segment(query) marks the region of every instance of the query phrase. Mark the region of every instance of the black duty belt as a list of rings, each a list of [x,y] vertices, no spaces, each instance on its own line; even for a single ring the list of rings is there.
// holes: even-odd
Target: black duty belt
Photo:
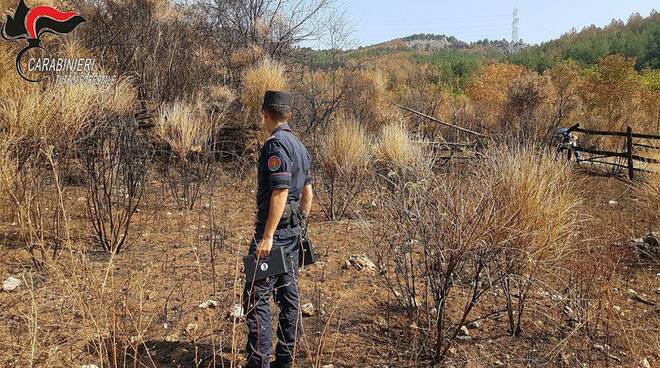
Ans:
[[[295,202],[287,202],[287,204],[285,205],[283,213],[277,228],[279,229],[284,228],[295,228],[301,225],[303,219],[303,215],[299,203]]]

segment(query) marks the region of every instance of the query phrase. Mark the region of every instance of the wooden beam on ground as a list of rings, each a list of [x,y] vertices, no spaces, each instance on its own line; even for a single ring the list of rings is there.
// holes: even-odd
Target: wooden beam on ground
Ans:
[[[395,103],[395,106],[407,111],[418,115],[438,123],[458,130],[484,138],[489,138],[488,136],[462,127],[445,122],[415,110],[400,105]]]

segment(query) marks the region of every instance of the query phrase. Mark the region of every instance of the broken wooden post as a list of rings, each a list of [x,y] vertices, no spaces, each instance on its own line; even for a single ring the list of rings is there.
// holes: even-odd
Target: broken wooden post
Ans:
[[[633,148],[633,137],[632,128],[628,125],[626,133],[626,148],[627,146],[626,152],[628,171],[628,175],[630,180],[634,180],[634,171]]]

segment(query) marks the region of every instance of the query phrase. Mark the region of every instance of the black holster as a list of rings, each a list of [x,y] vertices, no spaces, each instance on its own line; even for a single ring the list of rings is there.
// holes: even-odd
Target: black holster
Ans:
[[[284,228],[288,227],[295,228],[301,225],[303,220],[303,213],[300,206],[297,202],[288,202],[285,206],[282,216],[278,225],[278,228]]]

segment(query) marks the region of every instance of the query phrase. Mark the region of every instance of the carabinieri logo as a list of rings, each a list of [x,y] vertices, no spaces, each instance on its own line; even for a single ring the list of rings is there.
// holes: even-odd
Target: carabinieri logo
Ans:
[[[5,22],[2,27],[2,37],[8,40],[15,40],[26,39],[28,43],[24,48],[19,51],[16,57],[16,68],[19,75],[27,81],[33,82],[37,82],[41,79],[34,80],[25,76],[21,68],[21,59],[28,50],[35,48],[44,48],[40,46],[41,41],[40,36],[46,33],[51,33],[59,35],[66,34],[72,31],[80,24],[87,20],[75,12],[62,12],[52,7],[46,6],[38,6],[31,9],[26,6],[24,0],[20,0],[13,17],[8,15]]]

